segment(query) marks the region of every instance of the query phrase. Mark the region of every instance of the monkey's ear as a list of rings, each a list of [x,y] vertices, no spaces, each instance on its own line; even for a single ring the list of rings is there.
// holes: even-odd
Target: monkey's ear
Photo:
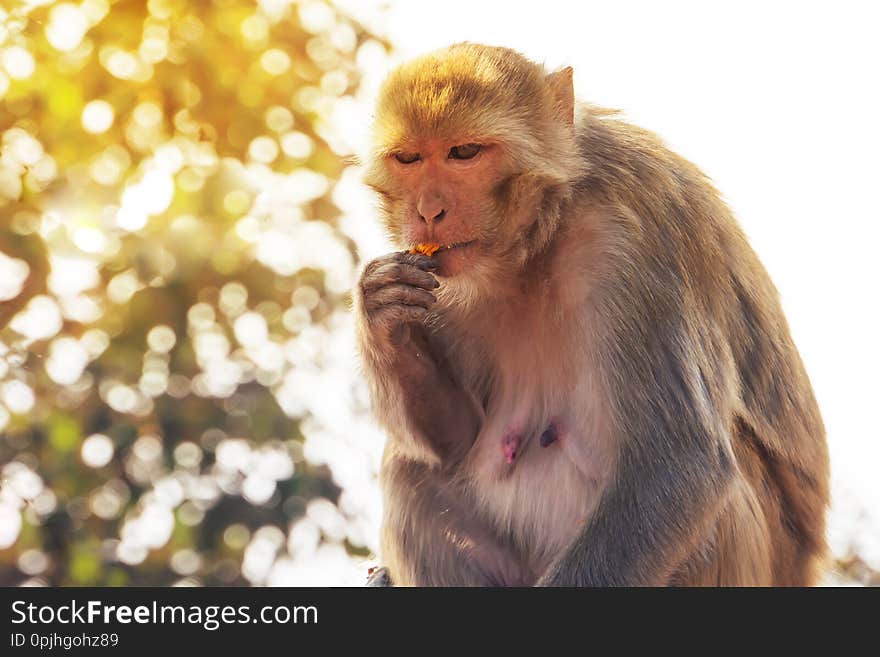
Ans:
[[[573,68],[569,66],[555,72],[548,74],[546,78],[547,83],[555,99],[557,116],[569,126],[573,126],[574,120],[574,101],[573,78]]]

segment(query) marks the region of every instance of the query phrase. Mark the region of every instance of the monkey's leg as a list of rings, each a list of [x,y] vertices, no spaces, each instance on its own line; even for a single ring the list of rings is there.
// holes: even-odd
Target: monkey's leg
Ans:
[[[396,586],[524,586],[534,582],[534,576],[512,550],[471,512],[473,505],[467,504],[448,482],[425,465],[387,453],[382,470],[385,505],[382,538],[382,557]]]
[[[756,493],[744,475],[738,475],[727,502],[710,537],[680,566],[667,584],[674,586],[767,586],[777,584],[773,581],[772,544],[770,531],[763,507]]]
[[[637,456],[625,455],[624,459],[631,462],[618,468],[616,481],[605,493],[597,509],[578,538],[539,580],[539,585],[554,586],[650,586],[665,585],[678,567],[710,536],[723,508],[731,475],[729,468],[705,451],[689,454],[675,453],[657,463],[640,462]],[[664,445],[670,437],[657,437]]]
[[[763,449],[753,429],[739,417],[734,423],[734,453],[736,457],[738,474],[712,535],[675,574],[669,584],[675,585],[718,586],[804,586],[816,584],[821,566],[822,545],[811,542],[792,520],[792,489],[800,493],[810,488]]]

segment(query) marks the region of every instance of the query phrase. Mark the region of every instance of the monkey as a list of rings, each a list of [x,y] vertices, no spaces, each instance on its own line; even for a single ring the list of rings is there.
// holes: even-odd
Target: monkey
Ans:
[[[381,222],[398,250],[366,263],[353,294],[357,345],[375,416],[388,435],[380,469],[383,509],[380,545],[381,581],[404,586],[803,586],[817,583],[825,557],[825,514],[829,496],[829,460],[823,424],[806,371],[792,340],[777,291],[733,215],[707,176],[647,130],[628,124],[618,112],[574,99],[572,67],[551,71],[511,49],[462,42],[406,62],[390,73],[379,92],[364,183],[376,192]],[[415,247],[428,242],[440,246],[430,257]]]

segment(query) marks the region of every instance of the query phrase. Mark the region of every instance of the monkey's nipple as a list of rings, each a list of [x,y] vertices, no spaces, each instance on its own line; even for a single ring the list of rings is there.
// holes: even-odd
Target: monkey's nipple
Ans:
[[[518,450],[521,439],[521,435],[519,433],[507,432],[502,439],[502,449],[506,463],[512,464],[518,455]]]
[[[559,436],[558,429],[555,423],[551,423],[545,430],[540,437],[540,445],[545,448],[556,442]]]

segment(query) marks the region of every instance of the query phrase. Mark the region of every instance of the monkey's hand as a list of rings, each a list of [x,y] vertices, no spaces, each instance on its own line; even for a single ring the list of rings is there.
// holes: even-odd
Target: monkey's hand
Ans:
[[[378,418],[392,435],[399,436],[408,447],[427,449],[442,462],[464,453],[476,437],[481,416],[477,405],[453,379],[439,351],[431,342],[426,323],[430,315],[429,310],[436,300],[433,291],[440,285],[430,272],[437,266],[432,258],[419,254],[396,252],[377,258],[366,266],[358,287],[358,337],[371,388],[374,407]]]
[[[432,291],[439,287],[439,283],[430,272],[437,267],[432,258],[423,255],[395,252],[378,258],[367,264],[361,277],[359,288],[362,325],[366,330],[369,349],[379,352],[373,355],[385,361],[414,356],[429,358],[429,353],[419,353],[415,343],[419,336],[412,331],[412,326],[421,327],[428,315],[428,309],[437,301]]]
[[[365,584],[366,587],[392,587],[393,585],[388,569],[384,567],[376,567],[370,569],[367,580]]]

